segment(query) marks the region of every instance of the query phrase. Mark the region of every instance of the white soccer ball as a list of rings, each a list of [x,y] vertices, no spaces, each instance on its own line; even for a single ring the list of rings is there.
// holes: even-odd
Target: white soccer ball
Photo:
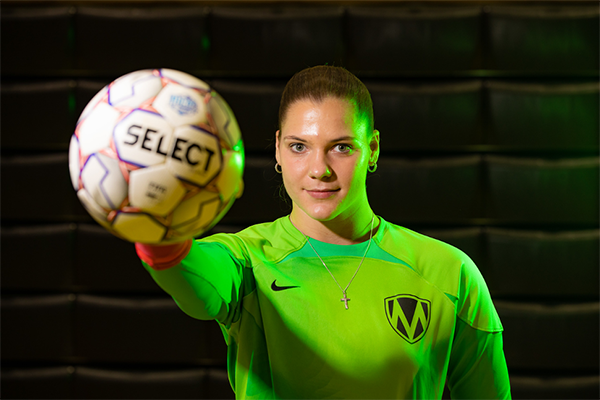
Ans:
[[[71,140],[69,151],[69,165],[72,183],[82,204],[96,221],[117,236],[129,241],[153,244],[167,244],[198,236],[208,230],[220,220],[243,190],[244,149],[241,134],[235,116],[225,101],[203,81],[183,72],[167,69],[137,71],[122,76],[99,91],[82,112]]]

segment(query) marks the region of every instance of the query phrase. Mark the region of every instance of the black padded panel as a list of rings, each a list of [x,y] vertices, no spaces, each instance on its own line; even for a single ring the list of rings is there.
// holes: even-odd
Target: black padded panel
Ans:
[[[486,86],[487,105],[489,103],[489,117],[486,131],[488,144],[513,148],[543,151],[548,149],[559,150],[597,150],[599,138],[599,94],[600,88],[598,83],[579,83],[575,82],[559,84],[545,83],[524,83],[505,81],[487,81]]]
[[[599,318],[600,306],[598,302],[566,304],[552,304],[518,303],[503,301],[495,301],[495,305],[504,327],[504,350],[509,370],[541,370],[550,371],[554,370],[563,371],[581,371],[598,370],[599,365],[598,356],[600,350],[598,341],[600,320]]]
[[[327,7],[317,8],[264,7],[252,8],[235,7],[229,8],[217,7],[212,10],[210,18],[210,37],[211,41],[210,68],[214,70],[247,72],[268,73],[278,76],[287,76],[307,67],[324,64],[340,65],[343,55],[343,9]]]
[[[131,7],[121,8],[79,7],[75,20],[76,34],[76,67],[82,69],[114,73],[120,75],[134,70],[150,68],[171,68],[181,70],[205,69],[209,44],[209,40],[206,34],[206,10],[202,7]]]
[[[2,35],[2,70],[3,74],[11,73],[16,74],[36,72],[42,74],[52,71],[72,68],[72,46],[71,42],[73,35],[71,24],[74,8],[68,7],[37,7],[33,6],[19,7],[3,6],[1,15]]]
[[[450,390],[447,385],[444,386],[444,390],[442,394],[442,400],[451,400]]]
[[[513,399],[596,399],[600,398],[600,377],[596,375],[569,377],[554,376],[536,377],[519,376],[511,375],[510,379],[511,387],[511,394]]]
[[[420,72],[425,71],[448,71],[480,69],[479,49],[481,41],[480,26],[480,7],[443,7],[421,6],[403,6],[393,8],[357,7],[349,8],[347,28],[347,65],[350,70],[387,72],[410,71]]]
[[[456,247],[466,253],[475,263],[484,275],[484,278],[487,278],[487,272],[484,267],[485,265],[485,258],[484,237],[482,228],[476,227],[471,227],[469,228],[435,229],[428,229],[418,230],[418,232],[442,241]]]
[[[75,369],[73,384],[73,390],[74,398],[137,399],[205,399],[207,392],[208,371],[202,368],[178,369],[103,369],[91,367],[80,366]]]
[[[70,138],[75,126],[73,89],[76,82],[67,80],[58,80],[54,81],[9,83],[3,83],[0,90],[2,102],[2,149],[64,150],[68,148]],[[31,120],[34,115],[36,123]]]
[[[246,151],[251,152],[274,154],[274,147],[275,133],[278,128],[278,117],[279,105],[285,82],[275,81],[268,82],[236,81],[214,80],[211,85],[227,102],[233,110],[241,130]]]
[[[291,201],[282,187],[281,190],[282,196],[288,199],[289,207],[279,196],[282,179],[274,170],[274,156],[272,159],[262,158],[247,158],[244,174],[244,192],[241,198],[237,199],[230,210],[223,218],[220,223],[227,225],[249,225],[255,223],[259,223],[273,220],[288,214],[291,210]]]
[[[59,290],[66,291],[71,290],[73,282],[73,254],[75,234],[75,224],[58,224],[54,225],[3,227],[0,233],[2,245],[2,288],[12,290]]]
[[[89,292],[150,293],[163,293],[162,289],[156,284],[142,265],[136,253],[134,244],[118,238],[99,225],[83,224],[78,226],[74,260],[76,283],[78,290]]]
[[[73,295],[63,294],[56,295],[25,295],[3,296],[1,305],[2,309],[2,361],[10,360],[28,361],[61,361],[68,357],[72,356],[72,333],[71,314]]]
[[[61,221],[70,220],[76,216],[87,216],[87,212],[83,208],[78,199],[70,179],[68,164],[68,153],[63,153],[25,156],[3,157],[1,161],[2,179],[2,192],[5,194],[2,199],[2,219],[7,220],[44,221]]]
[[[488,57],[485,68],[495,70],[538,71],[594,71],[599,69],[599,11],[597,5],[577,6],[541,5],[539,6],[494,6],[489,8],[486,36],[490,42],[485,46]]]
[[[489,201],[487,205],[487,216],[492,219],[510,223],[597,224],[599,217],[599,204],[598,200],[600,159],[596,157],[555,160],[497,156],[486,156]]]
[[[488,254],[488,263],[493,279],[492,293],[503,296],[538,297],[572,299],[598,298],[599,292],[600,250],[599,252],[600,231],[595,230],[551,232],[487,228],[485,234]]]
[[[391,222],[403,225],[407,224],[432,223],[461,224],[481,215],[481,191],[479,187],[481,160],[479,156],[415,159],[405,159],[379,158],[377,171],[367,177],[367,189],[371,205],[376,213],[383,216]]]
[[[75,354],[88,362],[171,363],[207,363],[225,366],[226,360],[226,344],[218,324],[213,321],[201,321],[190,317],[180,310],[171,298],[159,297],[115,297],[81,294],[77,296],[74,322]]]
[[[6,399],[67,399],[71,398],[71,380],[73,367],[65,366],[36,367],[34,366],[14,368],[7,368],[3,366],[1,374],[2,390],[2,397]]]
[[[366,81],[365,84],[371,93],[373,104],[375,123],[375,129],[380,131],[382,153],[397,151],[416,150],[456,150],[465,146],[481,144],[481,120],[482,110],[481,91],[482,85],[480,80],[436,83],[424,81],[401,82],[397,81]]]

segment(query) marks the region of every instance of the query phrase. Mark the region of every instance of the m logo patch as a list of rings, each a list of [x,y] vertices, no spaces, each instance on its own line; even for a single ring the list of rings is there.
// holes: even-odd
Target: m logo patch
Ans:
[[[404,294],[394,296],[384,299],[386,314],[389,322],[393,329],[404,339],[412,344],[418,342],[425,334],[429,325],[431,313],[431,304],[429,300],[419,298],[413,295]]]

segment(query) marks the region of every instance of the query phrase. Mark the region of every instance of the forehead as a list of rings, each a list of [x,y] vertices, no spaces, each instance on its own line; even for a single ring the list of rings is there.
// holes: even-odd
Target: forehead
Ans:
[[[327,133],[332,131],[342,131],[351,136],[360,136],[365,135],[368,125],[368,119],[358,113],[358,109],[352,100],[341,99],[334,97],[327,97],[319,101],[315,101],[311,99],[301,99],[291,104],[286,114],[281,130],[284,136],[287,134],[298,134],[304,132],[308,134]]]

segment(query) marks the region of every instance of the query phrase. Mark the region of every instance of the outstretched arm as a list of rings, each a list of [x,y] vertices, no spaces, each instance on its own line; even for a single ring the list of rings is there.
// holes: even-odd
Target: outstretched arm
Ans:
[[[230,323],[241,296],[243,263],[233,257],[226,247],[218,243],[206,243],[189,240],[178,244],[166,246],[157,246],[136,244],[136,249],[146,269],[161,288],[171,295],[180,308],[187,314],[195,318],[206,320],[215,319],[224,324]]]

